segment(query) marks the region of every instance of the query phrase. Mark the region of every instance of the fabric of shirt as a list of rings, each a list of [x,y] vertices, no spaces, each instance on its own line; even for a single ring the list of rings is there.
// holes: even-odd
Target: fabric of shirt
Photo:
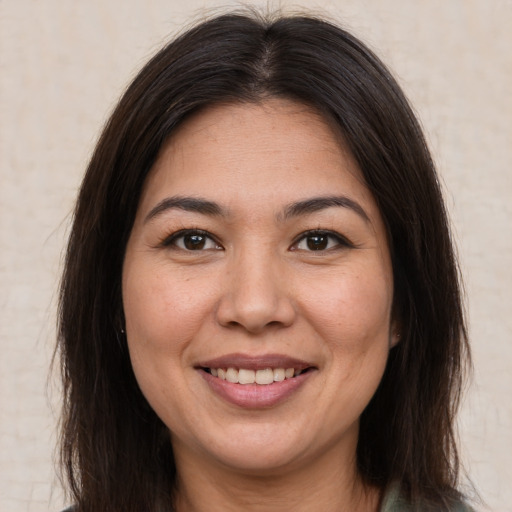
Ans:
[[[402,497],[398,486],[392,486],[388,491],[384,497],[380,512],[412,512],[412,506]],[[452,510],[452,512],[474,512],[469,506],[461,503]],[[74,512],[75,508],[72,506],[62,511],[63,512]],[[429,508],[429,512],[433,512],[431,508]]]
[[[395,485],[390,488],[384,497],[380,512],[412,512],[412,505],[402,497],[399,487]],[[474,512],[470,507],[462,503],[457,504],[450,512]],[[425,510],[425,512],[434,512],[433,507],[425,507],[424,509],[420,507],[420,511]]]

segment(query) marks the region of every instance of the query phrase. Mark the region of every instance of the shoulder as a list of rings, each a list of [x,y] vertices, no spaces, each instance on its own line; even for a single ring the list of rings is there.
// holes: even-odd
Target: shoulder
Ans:
[[[401,495],[399,487],[394,484],[385,494],[380,511],[381,512],[433,512],[432,507],[427,506],[416,509]],[[461,502],[452,508],[449,512],[474,512],[470,506]]]
[[[75,512],[75,510],[76,510],[74,506],[71,506],[61,511],[62,512]]]

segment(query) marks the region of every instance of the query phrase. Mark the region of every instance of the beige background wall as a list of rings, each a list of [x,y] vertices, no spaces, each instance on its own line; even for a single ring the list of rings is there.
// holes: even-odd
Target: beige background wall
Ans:
[[[197,0],[87,0],[0,0],[0,511],[58,511],[63,503],[52,465],[53,442],[59,399],[58,387],[46,384],[54,337],[55,294],[70,209],[90,152],[101,125],[127,81],[161,42],[204,8],[219,4]],[[512,511],[512,47],[512,0],[304,0],[301,6],[325,10],[373,46],[396,73],[422,119],[444,180],[466,281],[475,369],[474,379],[461,416],[461,433],[467,467],[490,510],[498,512]]]

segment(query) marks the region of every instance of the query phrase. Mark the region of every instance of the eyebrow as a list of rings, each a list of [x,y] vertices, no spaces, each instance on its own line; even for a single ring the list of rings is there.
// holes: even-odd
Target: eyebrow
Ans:
[[[333,207],[341,207],[350,209],[357,214],[367,222],[370,222],[369,217],[365,211],[359,203],[345,196],[328,196],[324,197],[316,197],[293,203],[284,208],[284,219],[312,213],[325,209]]]
[[[277,217],[286,220],[290,218],[309,214],[329,208],[334,207],[341,207],[350,209],[360,216],[364,221],[369,222],[369,217],[359,203],[345,196],[327,196],[323,197],[316,197],[292,203],[285,207],[282,214]],[[179,196],[175,196],[162,199],[148,214],[144,219],[144,223],[149,221],[168,210],[175,209],[198,213],[210,216],[228,216],[228,212],[217,203],[205,199],[199,198]]]
[[[199,198],[178,196],[172,196],[164,199],[157,204],[147,215],[144,220],[145,223],[168,210],[175,209],[180,209],[186,211],[198,213],[211,216],[226,216],[227,213],[221,206],[214,202]]]

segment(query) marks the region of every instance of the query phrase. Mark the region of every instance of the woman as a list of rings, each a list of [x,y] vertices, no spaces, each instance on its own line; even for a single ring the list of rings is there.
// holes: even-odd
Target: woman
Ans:
[[[468,349],[455,261],[438,181],[422,132],[401,90],[380,61],[356,38],[323,20],[307,17],[264,19],[254,15],[223,15],[194,27],[162,50],[141,70],[120,101],[97,144],[79,194],[62,283],[59,340],[66,397],[62,433],[62,459],[78,511],[320,510],[324,511],[465,510],[458,486],[458,462],[453,426]]]

